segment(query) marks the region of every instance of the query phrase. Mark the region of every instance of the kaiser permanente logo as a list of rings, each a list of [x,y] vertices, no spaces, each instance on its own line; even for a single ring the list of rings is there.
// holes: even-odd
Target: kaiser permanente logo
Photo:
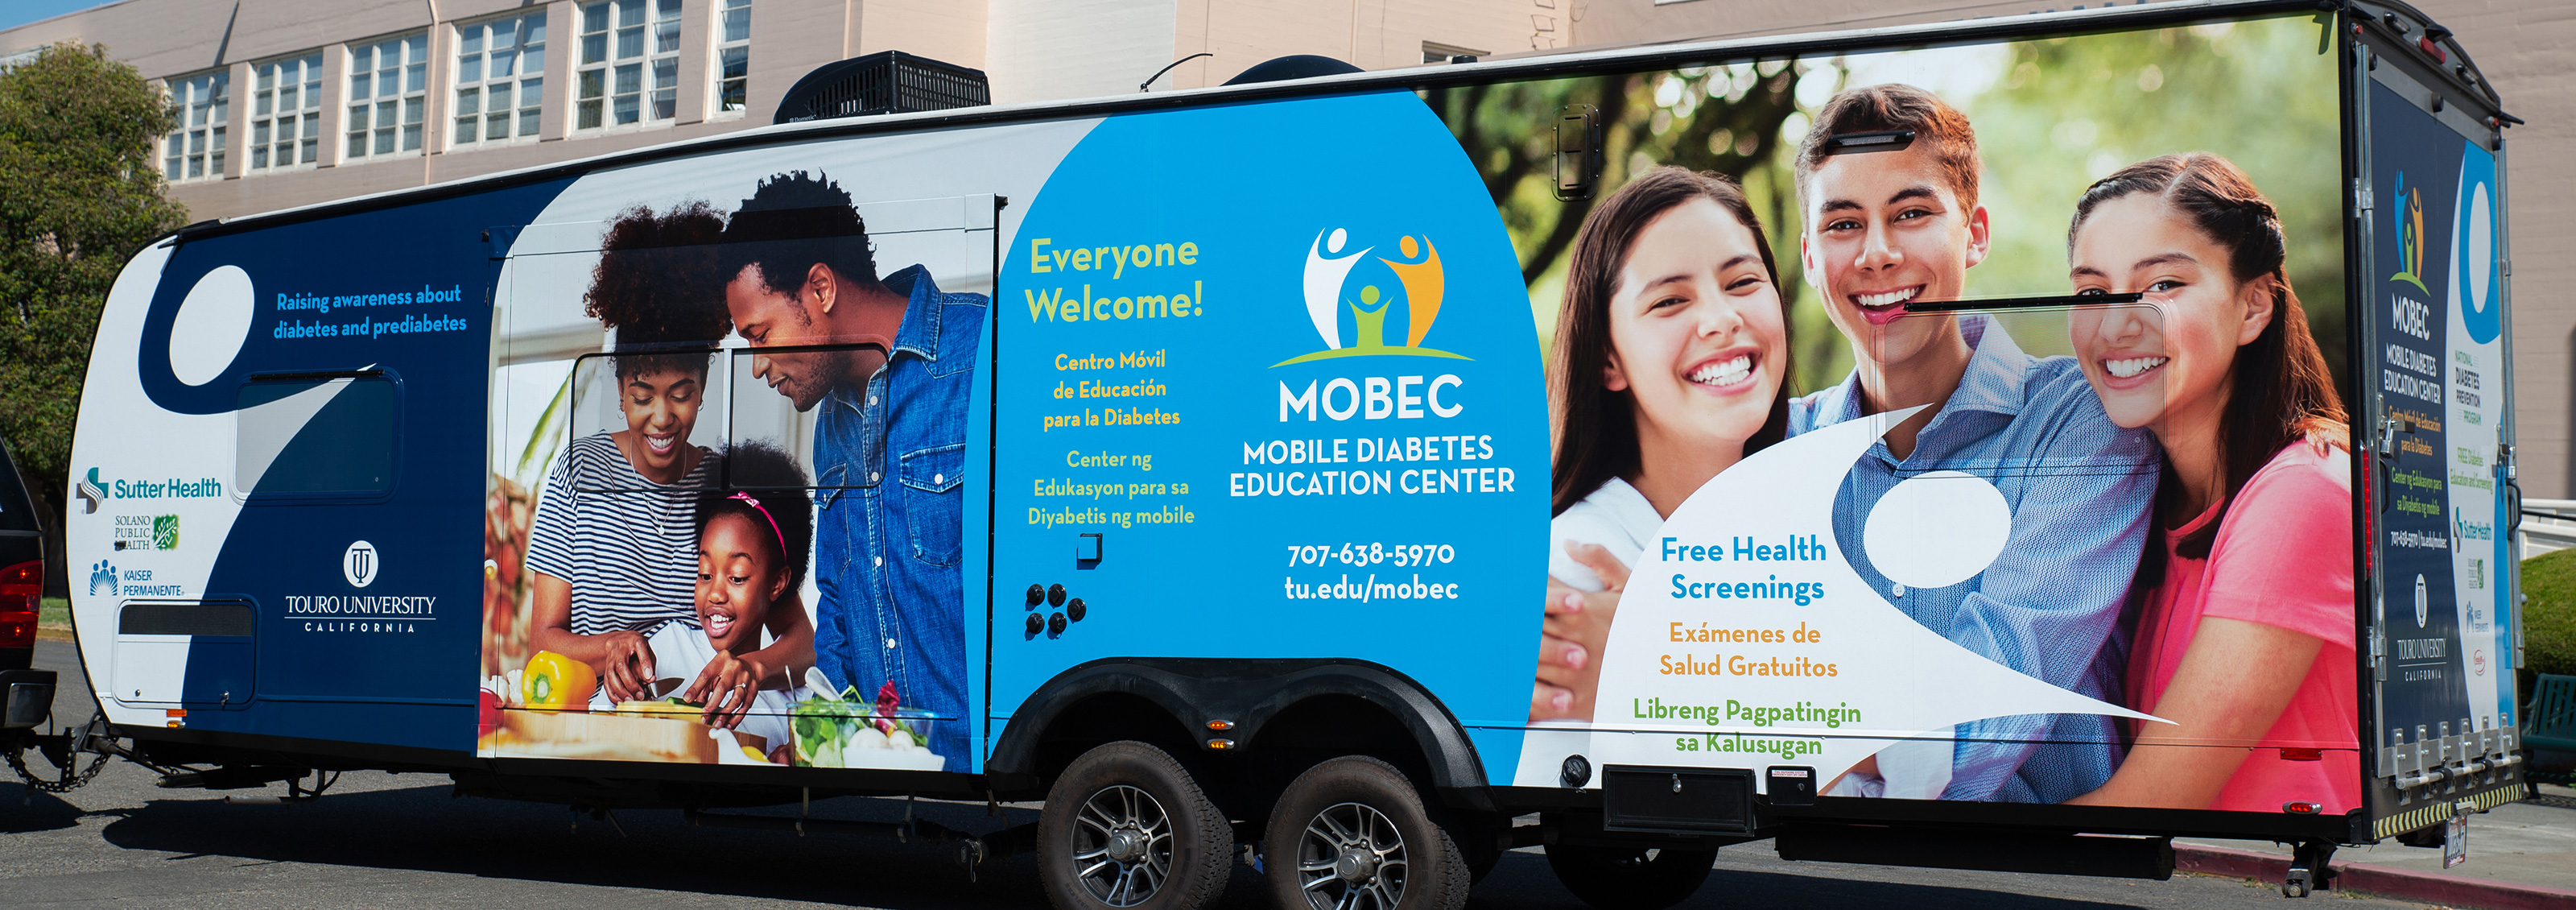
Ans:
[[[1320,231],[1310,246],[1303,273],[1303,303],[1325,348],[1279,362],[1275,367],[1334,358],[1358,356],[1419,356],[1472,360],[1462,355],[1420,346],[1438,317],[1445,289],[1445,276],[1437,250],[1426,238],[1402,235],[1395,244],[1398,258],[1376,257],[1396,277],[1397,293],[1370,283],[1351,293],[1352,271],[1375,246],[1343,254],[1350,237],[1344,228]],[[1402,302],[1407,330],[1402,345],[1387,345],[1386,318]],[[1348,347],[1340,334],[1340,314],[1347,308],[1356,330]]]
[[[2401,171],[2397,176],[2397,197],[2403,201],[2402,206],[2393,207],[2396,221],[2399,269],[2389,280],[2409,283],[2428,295],[2429,291],[2421,277],[2424,261],[2425,238],[2424,231],[2424,216],[2420,188],[2410,189],[2405,186],[2405,174]]]
[[[95,514],[103,500],[216,498],[224,495],[220,481],[212,477],[190,480],[174,478],[163,480],[123,480],[102,481],[97,468],[91,468],[75,490],[84,501],[84,514]]]

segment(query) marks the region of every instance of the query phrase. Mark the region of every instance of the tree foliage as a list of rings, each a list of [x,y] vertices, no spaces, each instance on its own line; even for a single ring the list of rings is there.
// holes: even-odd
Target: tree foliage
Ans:
[[[66,484],[73,428],[88,356],[106,296],[127,259],[143,245],[185,223],[185,209],[168,199],[153,155],[156,142],[176,125],[178,115],[162,92],[130,66],[109,60],[104,47],[67,44],[49,47],[32,60],[0,72],[0,431],[48,511],[59,516]]]
[[[1758,206],[1771,199],[1757,171],[1778,152],[1781,121],[1795,111],[1789,93],[1794,76],[1782,61],[1691,68],[1679,71],[1595,76],[1482,85],[1428,92],[1425,101],[1447,122],[1479,170],[1515,244],[1542,340],[1552,336],[1562,272],[1582,221],[1600,197],[1653,166],[1669,164],[1748,177],[1748,191]],[[1555,198],[1554,128],[1561,111],[1572,105],[1591,105],[1603,129],[1604,165],[1595,199],[1566,202]],[[1795,259],[1794,237],[1789,237],[1783,267]]]
[[[2091,182],[2137,160],[2174,152],[2213,151],[2236,162],[2277,204],[2290,240],[2289,274],[2337,377],[2348,383],[2336,75],[2323,20],[2292,15],[2167,28],[1746,62],[1629,74],[1591,75],[1432,91],[1424,99],[1448,123],[1483,176],[1519,253],[1541,342],[1550,343],[1570,244],[1592,201],[1560,202],[1553,193],[1553,126],[1565,105],[1592,104],[1606,129],[1602,197],[1653,165],[1666,163],[1736,175],[1765,223],[1786,292],[1798,391],[1841,382],[1854,361],[1849,344],[1831,324],[1799,258],[1803,228],[1790,162],[1815,113],[1838,90],[1899,81],[1931,90],[1964,112],[1975,126],[1984,166],[1980,189],[1994,229],[1992,254],[1967,276],[1972,299],[2067,294],[2066,233],[2074,202]],[[2068,353],[2063,312],[2008,313],[2000,318],[2027,352],[2040,356]]]

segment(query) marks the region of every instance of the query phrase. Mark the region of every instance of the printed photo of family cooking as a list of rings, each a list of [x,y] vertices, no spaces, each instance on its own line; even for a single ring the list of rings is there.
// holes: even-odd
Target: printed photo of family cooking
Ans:
[[[967,751],[960,525],[968,403],[987,296],[944,292],[924,266],[879,262],[861,211],[826,172],[789,171],[761,178],[732,206],[696,200],[626,207],[600,226],[595,254],[528,258],[517,298],[534,297],[538,271],[579,267],[578,302],[593,355],[532,365],[540,397],[514,396],[526,443],[518,455],[532,484],[496,474],[487,529],[484,755],[929,770],[963,767]],[[763,435],[762,413],[782,415]]]
[[[1748,455],[1810,430],[1920,405],[1852,467],[1834,504],[1835,551],[1905,616],[1976,654],[2066,690],[2173,721],[2168,725],[2074,713],[1995,717],[1958,726],[1954,740],[1891,747],[1826,783],[1825,795],[2271,811],[2297,800],[2340,814],[2358,803],[2350,417],[2340,390],[2344,346],[2331,67],[2311,19],[1571,80],[1430,96],[1485,172],[1516,238],[1547,348],[1554,435],[1551,561],[1530,714],[1533,722],[1593,722],[1604,645],[1632,566],[1682,500]],[[1990,481],[2012,509],[2009,542],[1987,570],[1947,588],[1907,589],[1869,566],[1861,521],[1900,480],[1952,470]],[[1544,163],[1507,138],[1501,110],[1590,103],[1609,127],[1611,159],[1591,200],[1567,203],[1548,196]],[[1932,307],[1950,301],[2074,296],[2029,309]],[[2083,296],[2139,295],[2134,302],[2082,305]],[[1604,726],[1626,709],[1599,706]]]

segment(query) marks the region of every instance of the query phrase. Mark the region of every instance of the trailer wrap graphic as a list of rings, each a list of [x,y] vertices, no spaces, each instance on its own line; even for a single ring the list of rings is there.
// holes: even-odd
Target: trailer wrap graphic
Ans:
[[[2379,510],[2382,596],[2375,617],[2386,637],[2384,679],[2380,679],[2383,775],[2441,768],[2492,751],[2469,746],[2515,727],[2509,574],[2513,569],[2501,465],[2508,400],[2503,358],[2500,200],[2494,154],[2376,81],[2371,86],[2375,261],[2381,274],[2369,302],[2377,356],[2371,372],[2389,442],[2380,458],[2386,479]]]
[[[2459,197],[2486,198],[2457,162],[2405,166],[2428,214],[2405,280],[2366,287],[2386,350],[2348,365],[2338,180],[2335,68],[2308,16],[2143,31],[778,142],[606,169],[582,177],[146,251],[111,302],[76,453],[97,511],[71,516],[72,561],[106,574],[75,602],[87,630],[168,598],[204,609],[155,633],[84,639],[113,719],[211,730],[406,745],[512,760],[721,764],[792,785],[852,769],[977,773],[1034,692],[1100,659],[1336,659],[1385,666],[1438,698],[1495,785],[1598,787],[1604,765],[1808,768],[1826,796],[2343,812],[2359,805],[2349,427],[2332,376],[2419,377],[2399,513],[2422,550],[2425,724],[2497,710],[2497,688],[2459,705],[2481,657],[2456,631],[2504,629],[2489,588],[2497,499],[2464,497],[2467,450],[2492,451],[2499,366],[2494,284],[2457,281]],[[2188,432],[2224,410],[2223,377],[2290,364],[2320,388],[2304,420],[2222,448]],[[2195,180],[2286,240],[2237,274],[2244,243],[2159,203]],[[205,478],[255,489],[127,503],[122,482]],[[249,338],[240,363],[201,365],[173,331]],[[2240,769],[2183,770],[2169,756],[2210,745],[2252,754]],[[200,285],[256,302],[258,321],[182,303]],[[1560,120],[1600,133],[1594,160],[1560,159]],[[2265,97],[2261,131],[2210,112]],[[2241,356],[2216,325],[2272,333]],[[2390,627],[2416,625],[2415,604],[2390,601]],[[437,237],[390,253],[386,235]]]

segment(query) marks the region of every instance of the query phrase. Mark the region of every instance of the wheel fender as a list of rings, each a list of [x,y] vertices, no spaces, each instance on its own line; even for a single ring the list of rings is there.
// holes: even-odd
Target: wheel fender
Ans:
[[[1264,723],[1310,698],[1329,695],[1354,696],[1382,708],[1406,728],[1425,759],[1433,784],[1450,800],[1471,809],[1492,810],[1482,763],[1463,727],[1424,687],[1398,671],[1370,662],[1344,659],[1220,659],[1112,658],[1089,662],[1066,670],[1037,689],[1013,714],[984,766],[996,790],[1039,787],[1038,748],[1059,716],[1088,699],[1103,694],[1131,695],[1155,705],[1181,724],[1181,732],[1206,749],[1208,721],[1223,720],[1234,724],[1224,735],[1240,748],[1256,740]]]

